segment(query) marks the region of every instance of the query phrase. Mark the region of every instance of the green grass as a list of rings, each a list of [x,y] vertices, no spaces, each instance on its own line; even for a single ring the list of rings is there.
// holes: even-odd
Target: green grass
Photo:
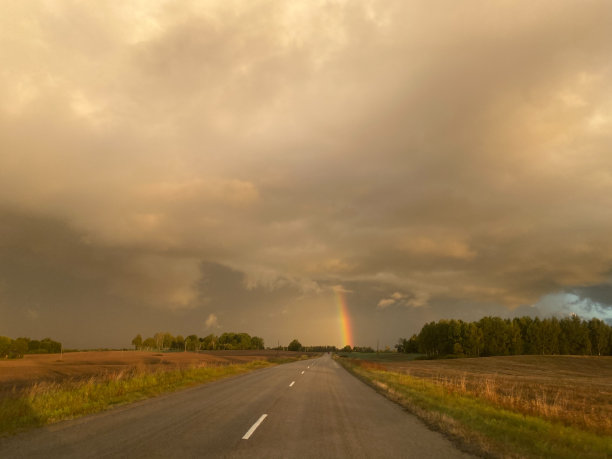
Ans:
[[[129,403],[195,385],[204,383],[274,365],[267,361],[255,361],[244,364],[236,364],[221,366],[212,366],[156,372],[132,371],[94,378],[85,381],[60,384],[38,384],[20,393],[0,399],[0,434],[9,434],[23,430],[102,411],[114,406]]]
[[[347,359],[338,359],[347,369],[408,409],[436,428],[450,435],[466,449],[475,452],[496,457],[571,458],[603,458],[612,457],[612,437],[599,435],[532,416],[528,416],[504,409],[476,397],[453,392],[431,382],[399,373],[379,369],[370,364],[363,365]]]
[[[358,352],[339,352],[337,355],[348,358],[355,359],[370,361],[385,362],[391,362],[408,361],[417,359],[423,356],[422,354],[411,354],[395,352],[364,353]]]

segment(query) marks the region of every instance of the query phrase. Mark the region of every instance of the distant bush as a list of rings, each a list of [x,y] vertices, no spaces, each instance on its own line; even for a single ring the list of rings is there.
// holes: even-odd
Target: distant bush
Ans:
[[[36,354],[59,353],[61,350],[61,343],[54,341],[49,338],[46,338],[42,340],[35,340],[25,337],[21,337],[16,339],[12,339],[4,336],[0,336],[0,359],[9,359],[22,358],[26,354]]]

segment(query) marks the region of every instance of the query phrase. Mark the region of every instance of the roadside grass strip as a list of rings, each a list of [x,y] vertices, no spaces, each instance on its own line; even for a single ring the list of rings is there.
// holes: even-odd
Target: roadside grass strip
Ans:
[[[497,406],[490,402],[471,395],[460,394],[425,380],[400,373],[372,368],[365,368],[358,364],[347,359],[338,359],[347,369],[384,394],[421,418],[429,425],[447,434],[468,451],[495,457],[560,458],[605,458],[612,457],[612,437],[600,435],[533,416],[514,412]]]
[[[176,370],[148,372],[138,369],[91,378],[83,381],[74,381],[61,384],[57,383],[38,383],[25,390],[0,399],[0,434],[10,434],[27,428],[36,427],[106,410],[111,407],[144,399],[196,385],[201,384],[271,366],[275,364],[267,361],[254,361],[249,363],[218,366],[206,366]]]

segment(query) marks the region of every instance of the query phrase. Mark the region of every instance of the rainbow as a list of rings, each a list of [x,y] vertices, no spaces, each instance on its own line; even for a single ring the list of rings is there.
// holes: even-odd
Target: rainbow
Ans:
[[[338,308],[341,331],[343,342],[342,346],[347,345],[354,346],[353,334],[352,330],[351,323],[345,296],[345,290],[339,286],[334,288],[335,297]]]

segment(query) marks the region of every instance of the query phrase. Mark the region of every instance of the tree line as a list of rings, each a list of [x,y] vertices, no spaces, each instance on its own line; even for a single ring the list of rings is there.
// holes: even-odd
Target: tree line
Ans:
[[[257,336],[251,336],[247,333],[234,333],[232,332],[224,333],[219,336],[212,334],[203,337],[199,337],[194,334],[184,337],[181,335],[174,336],[168,332],[156,332],[154,336],[143,339],[140,333],[132,340],[131,344],[138,350],[165,350],[188,351],[211,350],[253,350],[264,349],[264,340]]]
[[[60,342],[55,341],[50,338],[45,338],[41,340],[33,340],[27,337],[21,337],[14,339],[4,336],[0,336],[0,359],[7,359],[22,358],[26,354],[36,354],[57,353],[61,352],[62,346]]]
[[[425,324],[419,333],[414,335],[409,339],[400,338],[396,347],[399,352],[422,353],[429,357],[460,356],[476,357],[482,356],[527,355],[612,355],[612,327],[596,317],[586,322],[576,315],[560,319],[555,317],[542,319],[527,316],[513,319],[504,319],[497,317],[486,317],[474,322],[465,322],[461,320],[442,320]]]

